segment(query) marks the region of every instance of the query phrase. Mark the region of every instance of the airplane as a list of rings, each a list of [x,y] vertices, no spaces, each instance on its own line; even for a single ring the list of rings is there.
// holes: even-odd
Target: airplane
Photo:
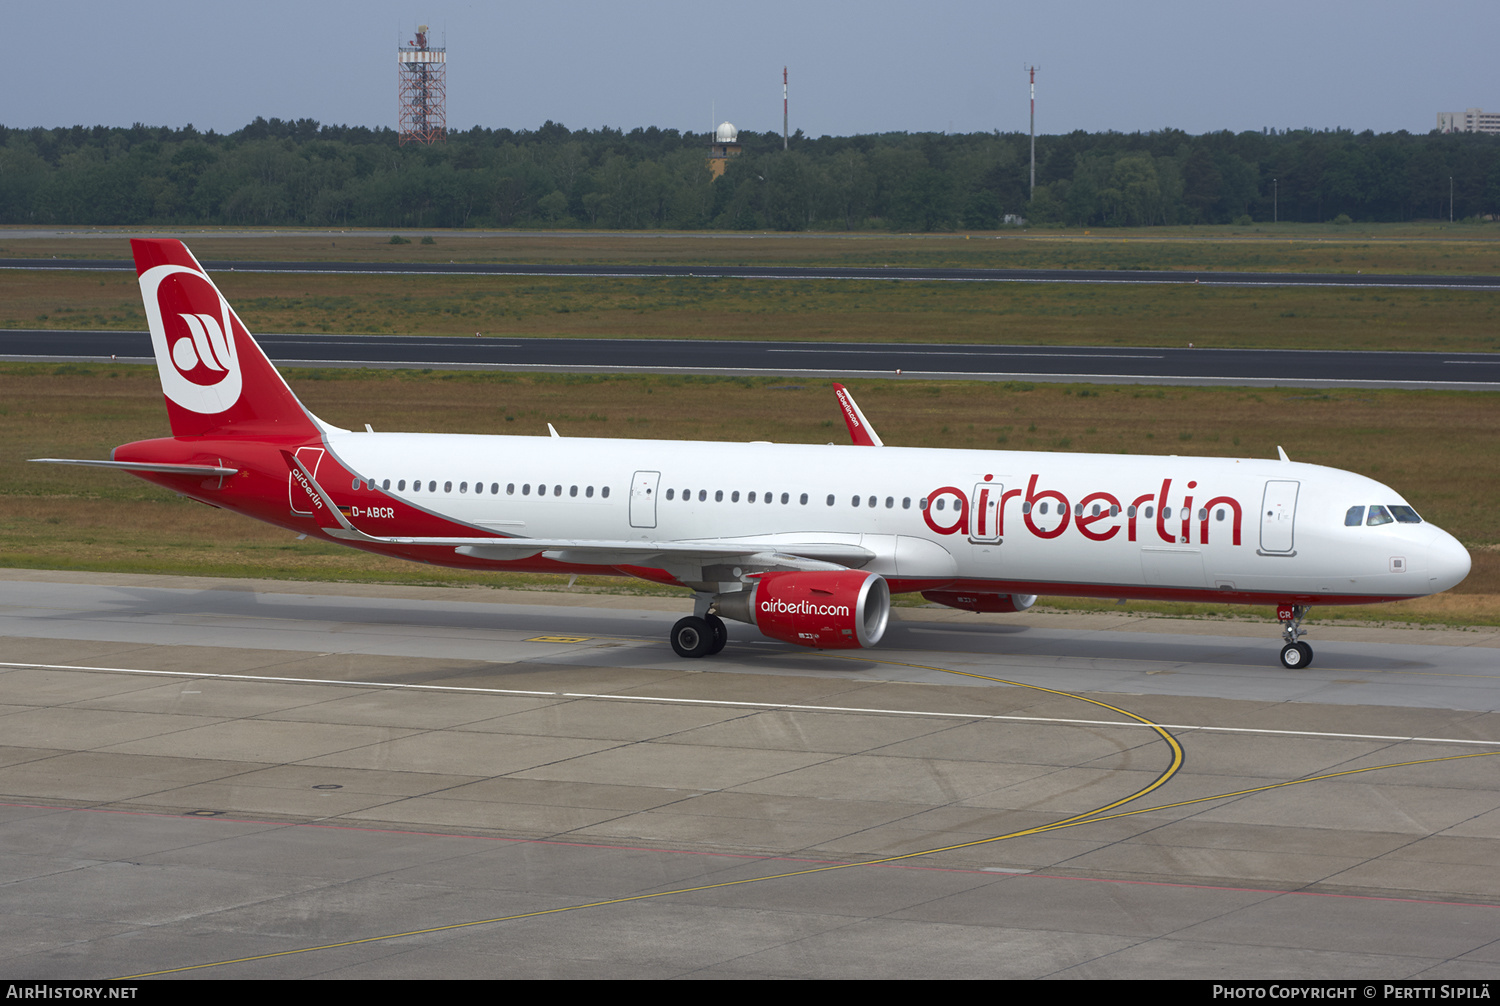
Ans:
[[[693,613],[672,626],[670,645],[686,659],[716,654],[727,644],[726,618],[748,623],[773,640],[819,649],[873,648],[887,630],[892,594],[916,592],[936,604],[977,612],[1024,612],[1040,594],[1274,605],[1282,634],[1281,663],[1290,670],[1308,666],[1313,655],[1302,625],[1311,605],[1389,602],[1435,594],[1461,583],[1471,568],[1468,552],[1393,490],[1359,474],[1290,461],[1279,447],[1277,460],[886,447],[845,387],[834,386],[853,443],[843,446],[598,439],[542,436],[441,435],[352,431],[325,422],[303,407],[192,253],[178,240],[131,241],[172,435],[116,447],[109,460],[33,459],[119,469],[203,503],[383,555],[463,569],[628,576],[693,590]]]

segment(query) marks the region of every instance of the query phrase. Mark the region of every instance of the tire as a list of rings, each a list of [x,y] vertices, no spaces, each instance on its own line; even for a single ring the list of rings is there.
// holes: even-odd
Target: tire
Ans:
[[[1288,644],[1282,648],[1280,655],[1281,663],[1288,669],[1301,669],[1309,662],[1312,649],[1305,644]],[[1302,647],[1307,647],[1305,651]]]
[[[1310,645],[1302,641],[1298,641],[1295,645],[1302,654],[1303,658],[1302,667],[1310,666],[1313,659],[1313,651]]]
[[[699,658],[709,653],[715,637],[714,633],[708,622],[695,616],[689,616],[678,621],[671,630],[670,641],[674,650],[681,658]]]
[[[723,620],[716,615],[710,614],[703,619],[707,622],[712,634],[712,641],[705,655],[715,655],[722,651],[727,643],[727,628]]]

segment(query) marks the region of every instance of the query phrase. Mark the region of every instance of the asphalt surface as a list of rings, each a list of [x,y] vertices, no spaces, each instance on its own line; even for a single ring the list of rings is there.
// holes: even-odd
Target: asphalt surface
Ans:
[[[165,972],[184,978],[912,977],[1485,980],[1500,968],[1500,725],[1495,633],[1313,626],[1314,665],[1296,673],[1279,667],[1274,626],[1038,613],[998,616],[908,608],[877,650],[829,655],[772,642],[735,622],[718,658],[680,661],[664,641],[681,599],[5,570],[0,573],[0,835],[0,965],[12,979],[119,977]]]
[[[1312,286],[1500,290],[1500,276],[1457,276],[1394,274],[1335,274],[1203,271],[1020,269],[715,265],[646,265],[603,264],[293,262],[245,260],[209,260],[202,263],[209,272],[228,271],[321,274],[392,274],[609,277],[672,277],[799,280],[839,279],[944,282],[1010,282],[1106,284],[1202,284],[1228,286]],[[135,271],[130,260],[66,259],[0,259],[0,269],[62,271]]]
[[[934,345],[810,344],[799,342],[701,341],[618,339],[556,339],[267,334],[255,336],[272,360],[279,365],[427,368],[490,368],[516,370],[736,374],[818,378],[907,376],[1001,380],[1307,387],[1436,387],[1479,390],[1500,389],[1500,355],[1466,353],[1245,350],[1216,349]],[[150,361],[150,336],[145,332],[0,330],[0,359],[59,361]]]

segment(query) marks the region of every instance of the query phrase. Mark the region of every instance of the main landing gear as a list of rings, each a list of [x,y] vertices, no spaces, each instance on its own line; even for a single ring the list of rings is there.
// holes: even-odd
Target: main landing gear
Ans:
[[[1310,610],[1310,605],[1300,605],[1282,606],[1278,608],[1278,618],[1282,627],[1282,633],[1285,643],[1279,655],[1283,666],[1289,669],[1301,669],[1310,665],[1313,657],[1313,650],[1309,644],[1297,638],[1307,633],[1300,626]]]
[[[694,658],[717,654],[722,651],[727,642],[727,629],[722,619],[712,613],[701,616],[688,616],[678,621],[671,631],[670,639],[673,649],[680,657]]]

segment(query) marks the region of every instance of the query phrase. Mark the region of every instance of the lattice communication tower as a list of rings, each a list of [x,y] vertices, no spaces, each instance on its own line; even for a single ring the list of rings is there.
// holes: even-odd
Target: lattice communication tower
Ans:
[[[428,45],[428,25],[418,25],[415,39],[404,46],[398,46],[399,84],[399,146],[414,142],[430,144],[446,140],[446,48]]]

